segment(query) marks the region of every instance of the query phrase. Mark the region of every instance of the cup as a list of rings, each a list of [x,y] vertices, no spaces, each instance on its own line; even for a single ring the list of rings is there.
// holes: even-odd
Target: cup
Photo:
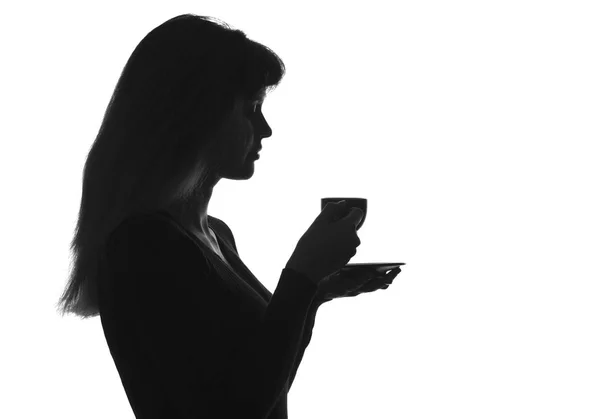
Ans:
[[[363,213],[363,217],[359,224],[357,225],[356,230],[358,231],[361,227],[366,219],[367,209],[367,199],[363,198],[359,198],[339,197],[337,198],[330,197],[326,198],[321,198],[321,212],[329,202],[338,202],[345,199],[348,212],[342,215],[342,217],[346,216],[352,208],[357,208],[361,209]]]

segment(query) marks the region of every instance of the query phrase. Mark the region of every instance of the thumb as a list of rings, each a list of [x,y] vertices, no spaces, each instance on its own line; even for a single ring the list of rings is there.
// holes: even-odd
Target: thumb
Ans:
[[[337,202],[328,202],[322,211],[320,217],[328,220],[333,219],[338,219],[342,218],[347,212],[347,202],[344,200]]]
[[[359,208],[355,207],[353,207],[349,213],[344,217],[343,218],[351,222],[356,226],[361,222],[364,216],[364,212]]]

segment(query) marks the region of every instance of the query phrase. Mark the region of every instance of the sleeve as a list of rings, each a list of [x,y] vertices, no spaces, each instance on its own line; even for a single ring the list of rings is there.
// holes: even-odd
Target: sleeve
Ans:
[[[310,342],[311,341],[312,333],[318,308],[324,301],[320,300],[318,302],[315,298],[309,310],[306,320],[299,351],[295,358],[293,367],[288,382],[288,393],[291,388],[297,372],[299,366],[303,358],[304,353]]]
[[[287,384],[300,348],[305,321],[317,289],[316,285],[306,277],[289,269],[284,269],[261,323],[241,340],[235,338],[243,313],[193,241],[167,222],[159,220],[145,220],[144,224],[136,222],[113,232],[107,256],[117,281],[127,282],[132,291],[132,316],[140,341],[156,368],[157,379],[163,383],[165,392],[184,418],[197,419],[209,417],[214,419],[240,417],[259,419],[267,418]]]

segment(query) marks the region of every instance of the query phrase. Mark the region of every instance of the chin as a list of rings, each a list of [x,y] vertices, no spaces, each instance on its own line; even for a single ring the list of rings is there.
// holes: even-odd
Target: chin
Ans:
[[[250,168],[252,169],[246,169],[245,171],[241,171],[234,173],[229,174],[225,176],[227,178],[233,180],[247,180],[251,178],[254,174],[254,168]]]

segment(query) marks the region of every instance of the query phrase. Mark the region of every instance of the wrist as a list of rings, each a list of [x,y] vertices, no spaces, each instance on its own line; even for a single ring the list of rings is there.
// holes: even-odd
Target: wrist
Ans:
[[[289,269],[305,277],[316,285],[318,285],[320,281],[320,278],[310,272],[309,270],[299,267],[299,265],[291,261],[289,261],[286,265],[285,269]]]
[[[313,300],[313,304],[317,306],[319,306],[324,303],[332,300],[332,298],[329,298],[327,294],[322,290],[319,288]]]

